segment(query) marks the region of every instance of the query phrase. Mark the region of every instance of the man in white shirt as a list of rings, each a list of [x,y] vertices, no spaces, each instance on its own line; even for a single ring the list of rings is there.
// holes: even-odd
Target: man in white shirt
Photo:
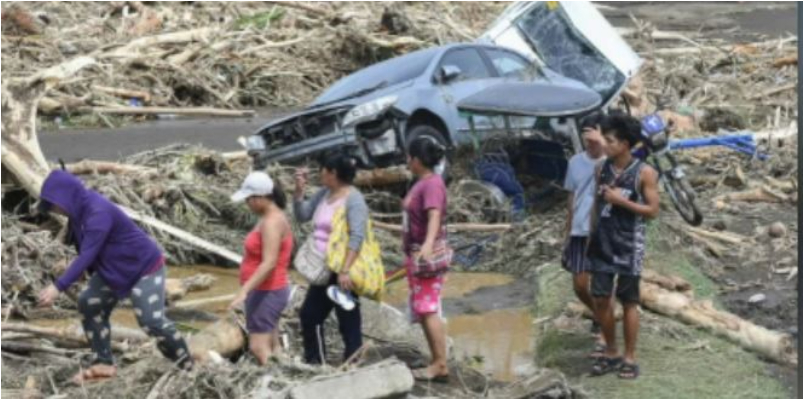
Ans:
[[[584,118],[581,123],[582,135],[585,151],[577,154],[570,159],[563,187],[569,192],[568,205],[568,214],[565,232],[565,246],[562,258],[562,267],[573,275],[573,288],[578,299],[594,313],[593,300],[590,291],[590,277],[589,266],[586,260],[586,250],[590,233],[591,215],[595,193],[595,176],[597,167],[605,158],[603,137],[599,129],[604,115],[596,113]],[[599,325],[593,321],[592,332],[598,335],[595,347],[590,357],[599,357],[605,349],[605,344],[599,334]]]

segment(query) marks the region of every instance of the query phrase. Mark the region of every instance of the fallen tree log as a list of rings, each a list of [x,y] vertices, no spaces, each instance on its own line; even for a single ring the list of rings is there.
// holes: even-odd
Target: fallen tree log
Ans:
[[[226,319],[222,319],[208,326],[188,339],[188,346],[193,359],[201,363],[206,363],[214,360],[214,353],[224,357],[228,357],[233,355],[244,348],[246,341],[245,334],[238,324],[234,322],[230,317]]]
[[[27,323],[5,322],[0,327],[1,331],[8,332],[26,333],[37,336],[49,338],[69,346],[88,347],[89,343],[80,324],[77,323],[62,327],[45,327]],[[142,343],[148,340],[148,336],[140,330],[116,326],[113,326],[110,333],[111,335],[113,349],[120,351],[126,351],[129,349],[127,345],[120,342],[126,342],[134,344]]]
[[[237,294],[231,294],[227,295],[224,295],[200,299],[192,300],[180,301],[173,304],[173,307],[178,308],[195,308],[205,306],[212,304],[216,304],[220,303],[229,302],[235,298]]]
[[[182,279],[169,278],[165,280],[165,290],[168,301],[173,302],[182,298],[188,293],[207,290],[213,285],[216,279],[212,274],[198,274]]]
[[[33,352],[52,354],[62,356],[71,357],[82,352],[72,349],[68,349],[58,348],[42,344],[23,342],[12,341],[4,339],[0,346],[4,350],[19,353],[35,353]]]
[[[94,91],[127,99],[135,98],[140,99],[145,103],[149,103],[151,99],[151,95],[149,92],[140,90],[133,90],[121,88],[116,88],[97,85],[92,85],[91,88]]]
[[[155,175],[159,172],[154,168],[110,162],[86,160],[83,160],[79,162],[66,165],[66,170],[75,175],[100,174],[134,174]]]
[[[653,311],[691,325],[703,328],[736,343],[744,348],[755,352],[778,363],[794,365],[798,363],[798,356],[795,347],[796,342],[791,335],[775,331],[756,325],[733,314],[715,309],[710,301],[696,301],[690,295],[667,290],[649,282],[643,282],[640,289],[641,302],[643,306]]]
[[[652,283],[668,290],[686,292],[692,290],[692,286],[689,282],[682,278],[674,275],[667,275],[659,273],[649,269],[642,270],[641,276],[643,281]]]
[[[78,111],[106,114],[131,115],[146,115],[169,114],[175,115],[198,116],[235,117],[252,117],[256,115],[255,110],[236,110],[222,109],[207,107],[189,107],[185,108],[165,107],[82,107]]]
[[[355,186],[384,186],[411,181],[413,177],[406,167],[390,167],[390,168],[367,170],[362,170],[358,172],[354,182]]]
[[[123,211],[132,219],[146,225],[164,232],[197,248],[219,256],[226,260],[239,265],[242,259],[241,255],[225,248],[205,240],[185,231],[165,223],[157,219],[136,211],[130,209],[126,207],[120,206]]]

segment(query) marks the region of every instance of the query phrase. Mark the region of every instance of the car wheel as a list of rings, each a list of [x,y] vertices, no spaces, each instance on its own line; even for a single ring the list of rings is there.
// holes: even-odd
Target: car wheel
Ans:
[[[446,153],[444,169],[441,177],[448,182],[451,153],[449,150],[449,144],[442,133],[434,127],[429,125],[418,125],[410,128],[406,136],[406,156],[410,148],[411,143],[419,137],[430,137],[443,146],[448,149]]]

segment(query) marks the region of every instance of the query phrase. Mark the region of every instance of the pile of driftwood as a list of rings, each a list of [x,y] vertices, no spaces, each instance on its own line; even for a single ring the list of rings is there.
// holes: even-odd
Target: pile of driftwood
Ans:
[[[794,119],[797,105],[796,99],[798,55],[797,57],[797,37],[770,38],[755,42],[738,44],[692,32],[660,32],[643,21],[634,20],[635,29],[621,29],[627,40],[645,60],[640,72],[623,95],[635,114],[642,115],[661,109],[664,117],[674,122],[678,129],[677,134],[693,136],[702,132],[731,131],[750,128],[757,129],[778,126]]]
[[[4,79],[26,76],[31,70],[50,66],[78,56],[87,56],[96,60],[97,64],[46,97],[39,105],[40,111],[51,114],[67,113],[126,114],[205,114],[230,116],[251,115],[234,109],[265,106],[297,106],[308,102],[336,79],[369,64],[412,50],[448,42],[472,40],[505,4],[409,4],[402,7],[391,2],[369,3],[255,2],[238,4],[149,2],[128,1],[105,3],[18,3],[3,7],[2,59]]]

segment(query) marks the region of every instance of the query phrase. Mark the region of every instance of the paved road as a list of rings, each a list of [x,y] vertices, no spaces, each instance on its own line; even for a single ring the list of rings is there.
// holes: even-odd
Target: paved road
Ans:
[[[115,160],[128,155],[176,143],[198,144],[221,151],[243,150],[236,140],[240,136],[248,136],[261,126],[269,121],[275,115],[237,119],[197,119],[157,121],[135,124],[115,129],[63,130],[40,133],[40,144],[46,157],[51,160],[63,159],[66,163],[82,159]]]
[[[115,160],[123,156],[175,143],[201,144],[207,147],[222,151],[240,150],[236,140],[240,135],[249,135],[260,126],[282,113],[265,111],[258,117],[251,119],[212,119],[157,121],[113,129],[81,130],[66,130],[40,133],[40,141],[46,157],[52,160],[61,158],[67,162],[83,159]],[[611,8],[604,12],[614,25],[631,25],[629,13],[652,22],[662,30],[702,30],[714,35],[725,35],[733,39],[740,40],[758,35],[776,36],[788,34],[797,31],[796,3],[772,2],[688,2],[675,4],[670,8],[667,3],[648,2],[604,3]]]

